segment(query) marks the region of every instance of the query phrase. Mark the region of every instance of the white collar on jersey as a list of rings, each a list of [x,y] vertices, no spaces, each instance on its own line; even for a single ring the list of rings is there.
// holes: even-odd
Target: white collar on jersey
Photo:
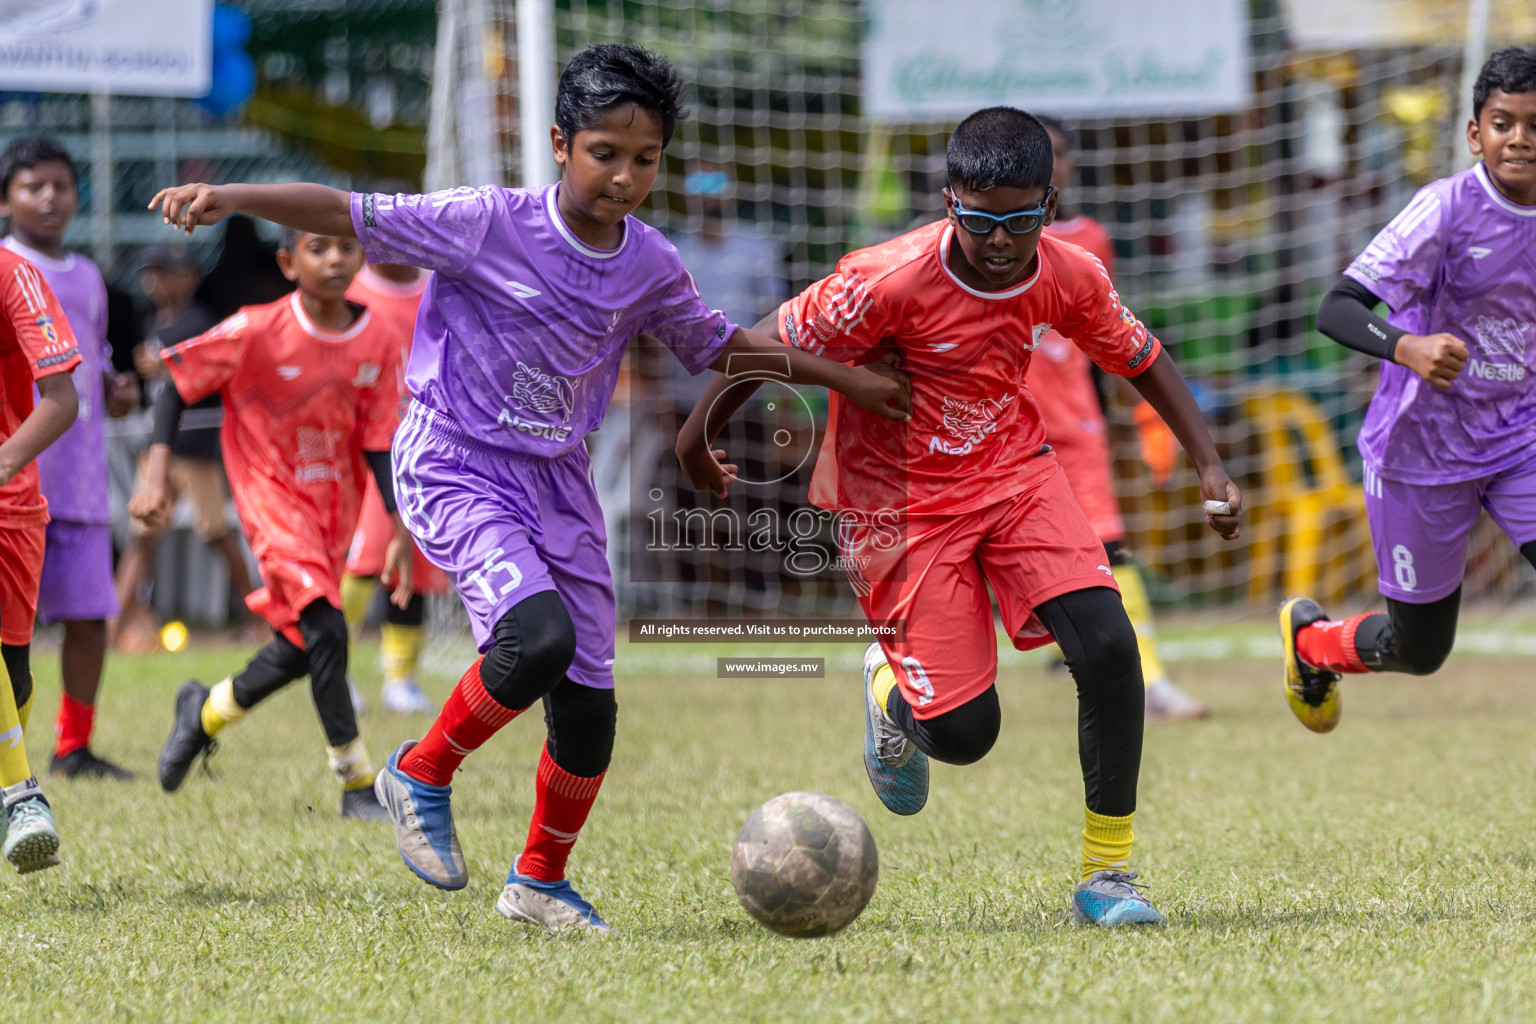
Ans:
[[[986,300],[1005,300],[1019,296],[1031,288],[1038,281],[1043,265],[1044,257],[1037,252],[1037,269],[1027,280],[1007,291],[983,291],[972,288],[960,280],[948,266],[948,255],[950,243],[955,229],[953,224],[948,224],[942,236],[938,253],[942,269],[951,281],[969,295]]]
[[[73,252],[65,251],[62,257],[51,257],[21,242],[13,234],[9,234],[2,240],[5,247],[19,254],[35,265],[45,269],[60,272],[67,272],[73,269],[76,263],[76,256]]]
[[[1473,169],[1477,179],[1485,191],[1494,202],[1507,211],[1526,217],[1536,217],[1536,207],[1519,205],[1514,203],[1500,193],[1492,181],[1484,163],[1480,159]]]
[[[319,340],[334,343],[347,342],[358,336],[368,325],[371,319],[371,311],[366,309],[350,327],[343,331],[333,331],[322,327],[314,322],[307,313],[300,298],[299,291],[294,291],[290,297],[290,306],[299,324],[305,332]]]
[[[402,298],[411,298],[419,296],[424,292],[430,276],[429,272],[424,271],[418,275],[416,279],[408,283],[394,281],[377,272],[372,265],[365,263],[357,276],[364,282],[364,286],[382,294]]]
[[[625,221],[621,222],[623,229],[623,234],[617,248],[610,250],[597,249],[583,243],[571,232],[558,211],[557,194],[560,184],[558,183],[545,190],[545,203],[551,222],[566,242],[583,255],[598,259],[611,259],[623,251],[630,235],[627,214]]]

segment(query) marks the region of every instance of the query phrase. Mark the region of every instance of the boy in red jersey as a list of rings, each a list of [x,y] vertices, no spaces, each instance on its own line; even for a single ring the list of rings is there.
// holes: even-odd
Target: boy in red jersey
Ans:
[[[1086,795],[1081,878],[1071,901],[1076,918],[1105,926],[1163,921],[1127,870],[1144,722],[1143,687],[1135,633],[1123,609],[1104,549],[1059,471],[1024,376],[1033,349],[1053,326],[1109,372],[1131,378],[1193,456],[1207,501],[1225,503],[1206,519],[1224,538],[1237,536],[1239,492],[1226,475],[1184,379],[1136,317],[1122,306],[1101,263],[1079,248],[1041,235],[1056,210],[1050,138],[1036,119],[1013,108],[994,106],[962,120],[948,143],[947,219],[843,258],[835,272],[780,307],[776,324],[785,343],[845,362],[896,361],[912,383],[911,422],[884,424],[833,396],[810,498],[838,516],[838,536],[859,602],[871,622],[904,624],[900,635],[865,654],[866,768],[881,802],[896,813],[915,814],[927,800],[928,757],[963,765],[984,757],[998,735],[997,656],[989,583],[1015,646],[1024,650],[1056,639],[1078,686],[1080,752]],[[717,376],[680,433],[677,452],[694,484],[721,494],[736,477],[708,442],[749,391]]]
[[[412,542],[414,592],[404,609],[389,603],[381,629],[381,657],[384,680],[380,699],[386,710],[397,713],[432,713],[436,708],[420,689],[415,674],[423,639],[424,596],[447,592],[447,574],[427,560]],[[395,532],[377,486],[370,482],[347,559],[342,585],[343,609],[354,637],[360,630],[383,570],[386,549]],[[417,312],[431,275],[419,268],[397,264],[365,263],[348,292],[348,298],[392,321],[406,341],[401,364],[407,363]],[[381,183],[376,191],[393,194],[405,190],[394,183]]]
[[[1147,720],[1166,721],[1207,717],[1210,709],[1178,688],[1168,677],[1157,648],[1151,607],[1140,570],[1126,545],[1126,531],[1115,490],[1113,465],[1106,420],[1089,356],[1053,328],[1041,340],[1029,367],[1028,384],[1046,426],[1046,440],[1053,448],[1074,495],[1104,546],[1126,610],[1137,635],[1145,685]],[[1058,217],[1044,229],[1048,236],[1077,245],[1098,259],[1112,279],[1114,266],[1113,245],[1100,223],[1080,212],[1066,217],[1063,192],[1072,183],[1075,161],[1065,127],[1049,117],[1039,119],[1051,136],[1054,162],[1052,181],[1060,206]],[[1178,449],[1166,426],[1145,401],[1138,401],[1133,416],[1141,433],[1142,453],[1156,484],[1170,475]]]
[[[70,372],[81,363],[79,348],[58,301],[36,268],[9,250],[0,247],[0,431],[0,657],[0,782],[5,810],[3,854],[21,874],[58,864],[59,839],[49,805],[28,765],[23,734],[28,721],[33,692],[29,653],[41,579],[48,508],[40,488],[36,456],[64,433],[77,418],[78,398]],[[34,405],[34,381],[39,397]]]
[[[394,326],[344,297],[364,259],[355,239],[285,231],[278,262],[299,290],[271,304],[244,308],[209,332],[162,351],[174,385],[157,398],[145,489],[132,500],[130,511],[151,526],[162,525],[170,510],[167,463],[184,405],[219,391],[226,409],[221,444],[237,509],[265,585],[246,600],[277,634],[240,673],[209,688],[191,679],[177,693],[173,729],[159,759],[159,780],[165,791],[177,790],[196,756],[211,749],[218,731],[290,682],[308,673],[327,743],[330,763],[343,789],[342,817],[383,818],[372,784],[374,774],[360,737],[346,683],[348,637],[339,585],[369,468],[379,483],[387,509],[394,511],[388,453],[399,410],[402,339]],[[396,534],[384,567],[397,584],[394,599],[403,605],[411,585],[405,528],[395,514]]]

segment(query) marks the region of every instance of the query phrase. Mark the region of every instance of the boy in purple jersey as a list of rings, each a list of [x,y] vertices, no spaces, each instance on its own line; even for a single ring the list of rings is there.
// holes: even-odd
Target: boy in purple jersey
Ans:
[[[395,480],[401,514],[427,558],[454,577],[483,656],[466,672],[423,740],[403,743],[378,777],[377,790],[395,822],[399,853],[413,872],[438,888],[462,889],[468,878],[449,807],[451,776],[467,753],[541,699],[548,733],[536,775],[534,817],[496,907],[506,917],[547,927],[608,928],[565,878],[565,863],[600,789],[610,759],[616,720],[613,680],[615,605],[603,527],[583,438],[603,420],[629,340],[642,333],[657,337],[692,372],[771,368],[784,381],[833,387],[864,407],[894,420],[909,417],[906,380],[885,366],[846,368],[738,326],[704,304],[670,242],[630,214],[647,196],[681,111],[678,74],[663,58],[635,46],[603,43],[578,54],[561,76],[551,139],[563,179],[555,186],[528,189],[466,188],[422,196],[349,194],[316,185],[188,185],[158,194],[167,221],[188,231],[239,210],[311,232],[360,237],[369,260],[429,268],[435,275],[421,302],[406,379],[415,401],[394,438]]]
[[[1536,50],[1512,47],[1490,56],[1476,81],[1467,138],[1471,152],[1483,160],[1471,169],[1426,186],[1347,269],[1318,312],[1318,329],[1345,345],[1382,359],[1380,383],[1359,437],[1369,521],[1387,610],[1332,622],[1310,597],[1291,597],[1280,609],[1288,703],[1301,722],[1317,733],[1333,730],[1340,716],[1339,674],[1388,671],[1425,675],[1438,670],[1453,646],[1469,532],[1484,508],[1529,561],[1536,564],[1536,395],[1530,379],[1536,368]],[[1385,321],[1371,311],[1379,300],[1394,310]]]
[[[108,620],[119,613],[113,582],[113,561],[104,422],[108,416],[122,416],[138,404],[136,379],[113,372],[106,335],[107,295],[101,273],[90,259],[63,249],[64,234],[78,209],[77,175],[69,152],[51,138],[16,139],[0,155],[0,214],[10,221],[3,244],[32,263],[52,288],[76,333],[83,362],[75,376],[80,412],[72,428],[38,457],[42,491],[51,509],[37,611],[43,623],[63,622],[62,674],[63,690],[55,723],[56,745],[49,770],[56,776],[130,779],[131,773],[95,755],[89,746],[105,656]]]

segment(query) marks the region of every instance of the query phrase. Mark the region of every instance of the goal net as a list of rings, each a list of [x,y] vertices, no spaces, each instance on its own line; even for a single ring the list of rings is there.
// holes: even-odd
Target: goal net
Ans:
[[[1072,138],[1078,168],[1066,202],[1104,225],[1115,246],[1117,289],[1169,348],[1193,386],[1249,509],[1241,541],[1224,544],[1203,525],[1197,481],[1186,458],[1162,481],[1144,465],[1130,407],[1114,395],[1106,402],[1117,487],[1132,549],[1147,569],[1156,600],[1198,606],[1267,607],[1298,586],[1341,608],[1377,599],[1355,438],[1374,386],[1375,365],[1314,331],[1316,306],[1346,265],[1425,183],[1471,164],[1460,135],[1470,111],[1468,66],[1502,44],[1536,41],[1536,12],[1512,0],[1365,0],[1347,5],[1314,0],[1133,3],[1129,0],[951,0],[937,16],[930,4],[844,0],[557,0],[552,7],[556,65],[592,42],[633,41],[666,55],[682,72],[691,116],[680,124],[642,217],[674,238],[707,301],[748,325],[831,268],[841,254],[942,216],[944,145],[957,116],[926,113],[919,93],[965,88],[1060,119]],[[806,490],[827,407],[824,396],[771,383],[762,387],[723,439],[745,482],[726,502],[690,491],[670,455],[678,424],[702,388],[661,351],[634,345],[609,421],[591,440],[623,615],[845,613],[850,607],[829,521],[807,501]],[[441,20],[459,19],[453,51],[438,50],[459,76],[433,112],[449,117],[505,183],[518,184],[515,6],[502,0],[444,0]],[[1466,589],[1470,596],[1503,597],[1528,592],[1535,577],[1486,519],[1473,533]],[[1118,94],[1067,89],[1040,69],[1070,68],[1073,54],[1091,54]],[[474,181],[461,145],[458,178]],[[433,122],[434,153],[449,136]],[[1184,87],[1198,98],[1163,100]],[[1185,40],[1158,50],[1159,37]]]

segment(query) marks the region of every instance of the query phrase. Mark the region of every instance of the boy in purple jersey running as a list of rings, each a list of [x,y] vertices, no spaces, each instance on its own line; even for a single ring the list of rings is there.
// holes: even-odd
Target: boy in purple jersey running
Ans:
[[[75,331],[83,362],[74,377],[79,395],[79,415],[68,431],[37,458],[42,490],[50,509],[37,615],[45,623],[62,623],[61,696],[55,723],[56,744],[49,771],[55,776],[130,779],[132,773],[96,755],[90,746],[106,652],[107,621],[120,613],[113,583],[113,557],[104,425],[107,418],[122,416],[138,404],[137,379],[113,371],[106,334],[107,292],[100,270],[88,257],[64,249],[64,234],[78,210],[77,172],[69,152],[52,138],[36,137],[14,140],[0,155],[0,214],[10,222],[3,244],[33,264],[49,284]],[[30,690],[31,679],[16,682]]]
[[[1308,596],[1290,597],[1280,611],[1287,699],[1295,715],[1313,732],[1330,732],[1340,719],[1339,674],[1390,671],[1424,675],[1438,670],[1453,646],[1468,536],[1484,507],[1530,562],[1536,562],[1536,388],[1536,217],[1536,51],[1514,46],[1491,55],[1476,81],[1467,138],[1478,165],[1425,187],[1348,268],[1318,310],[1318,329],[1343,344],[1382,359],[1380,383],[1359,436],[1368,516],[1387,610],[1332,622]],[[1394,310],[1385,321],[1371,311],[1379,301]]]
[[[190,185],[161,192],[150,205],[187,232],[240,210],[310,232],[359,237],[371,261],[424,267],[435,274],[421,302],[406,380],[414,402],[394,438],[395,481],[401,514],[427,558],[454,577],[483,656],[465,673],[424,739],[402,743],[378,777],[377,790],[395,822],[398,850],[412,872],[441,889],[463,888],[468,876],[449,807],[451,776],[466,755],[523,711],[542,699],[548,735],[537,771],[532,823],[496,906],[504,916],[554,929],[609,927],[565,879],[565,863],[601,786],[615,739],[615,605],[604,530],[583,438],[600,424],[614,390],[624,349],[639,333],[655,336],[692,372],[772,367],[787,382],[825,385],[891,420],[909,417],[907,381],[884,366],[854,368],[820,359],[738,326],[704,304],[670,242],[631,215],[650,190],[681,110],[679,77],[665,59],[635,46],[603,43],[578,54],[561,76],[551,137],[561,183],[537,189],[465,188],[423,196],[350,194],[316,185]]]

